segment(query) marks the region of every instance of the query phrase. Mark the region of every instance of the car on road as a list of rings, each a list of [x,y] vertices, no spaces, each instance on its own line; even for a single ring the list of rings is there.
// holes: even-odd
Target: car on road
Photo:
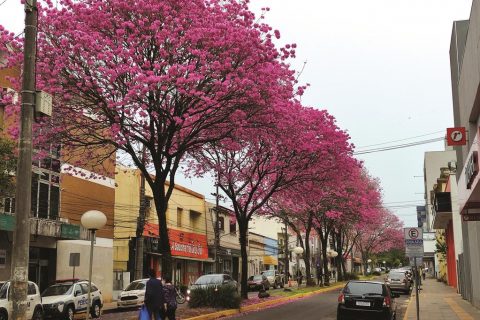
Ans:
[[[401,291],[405,293],[409,293],[411,289],[412,285],[412,284],[411,280],[407,273],[409,271],[399,270],[391,270],[388,275],[386,279],[386,282],[389,287],[394,291]]]
[[[338,299],[337,316],[337,320],[345,320],[350,319],[359,320],[363,319],[368,320],[380,319],[383,320],[394,320],[396,317],[396,305],[395,298],[399,296],[397,293],[393,293],[385,283],[372,281],[349,281],[341,291]]]
[[[29,281],[27,289],[27,309],[26,313],[27,319],[38,320],[43,320],[43,310],[41,297],[39,289],[37,285],[33,282]],[[13,307],[12,301],[9,296],[11,282],[7,281],[0,283],[0,320],[6,320],[11,318]]]
[[[260,273],[265,276],[266,276],[270,284],[273,289],[279,288],[283,288],[284,286],[284,278],[282,274],[281,274],[276,270],[267,270]]]
[[[85,280],[72,279],[58,281],[46,289],[42,293],[42,299],[45,319],[58,319],[73,320],[76,314],[81,313],[86,313],[88,302],[88,293],[89,283]],[[101,309],[103,306],[103,300],[102,293],[94,283],[92,283],[91,290],[91,306],[90,311],[92,318],[99,318],[101,314]]]
[[[198,278],[195,283],[191,285],[187,291],[187,295],[191,290],[198,288],[204,288],[213,287],[217,288],[222,287],[232,287],[238,290],[238,284],[230,275],[226,274],[207,274],[209,275],[204,275]]]
[[[269,290],[270,286],[270,283],[265,275],[256,275],[249,277],[247,284],[248,284],[248,289],[253,291],[262,290]]]
[[[378,267],[377,267],[372,270],[375,272],[381,273],[382,271],[382,269]]]
[[[143,279],[139,280],[136,280],[130,283],[119,295],[117,304],[118,308],[128,308],[137,307],[143,305],[145,296],[146,286],[148,279]]]

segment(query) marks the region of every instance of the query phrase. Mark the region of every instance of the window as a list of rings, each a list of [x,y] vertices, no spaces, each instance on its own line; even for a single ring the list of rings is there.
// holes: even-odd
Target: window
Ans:
[[[182,221],[183,209],[181,208],[177,208],[177,227],[182,227]]]
[[[5,269],[6,267],[6,250],[2,250],[4,249],[0,250],[0,269]]]
[[[35,286],[33,283],[28,283],[28,293],[26,294],[30,295],[34,295],[37,294]]]
[[[88,292],[88,284],[83,283],[81,284],[80,285],[82,289],[83,294],[87,294]]]
[[[234,219],[230,218],[230,228],[229,232],[232,233],[236,233],[236,226],[237,228],[236,221]]]
[[[3,201],[3,209],[4,213],[9,214],[14,214],[15,212],[15,198],[5,198]]]
[[[50,146],[42,151],[47,153],[46,157],[40,160],[33,160],[32,163],[33,172],[32,177],[32,187],[31,206],[32,216],[47,219],[57,219],[59,215],[60,191],[60,181],[61,161],[58,159],[60,155],[60,146]]]
[[[219,232],[224,232],[224,217],[219,217],[218,220],[219,218],[218,223],[218,228]]]

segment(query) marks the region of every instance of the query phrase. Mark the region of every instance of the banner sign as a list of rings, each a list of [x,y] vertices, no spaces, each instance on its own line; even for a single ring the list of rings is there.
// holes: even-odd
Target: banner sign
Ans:
[[[465,127],[457,127],[455,128],[447,128],[447,145],[450,146],[466,145],[466,131]]]
[[[173,256],[187,257],[191,258],[202,259],[208,259],[208,252],[207,237],[205,234],[201,234],[189,232],[173,229],[168,229],[170,244],[170,249]],[[147,223],[144,228],[144,236],[158,238],[159,232],[158,225],[150,223]]]

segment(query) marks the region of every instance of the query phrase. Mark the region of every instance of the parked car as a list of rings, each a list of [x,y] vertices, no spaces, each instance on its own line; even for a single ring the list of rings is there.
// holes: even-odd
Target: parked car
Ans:
[[[394,320],[396,316],[396,308],[395,298],[399,296],[397,293],[393,293],[385,283],[370,281],[349,281],[342,290],[338,298],[337,320],[356,319],[354,320],[366,319],[370,320],[371,319]]]
[[[270,283],[268,279],[265,275],[255,275],[248,278],[248,289],[253,291],[260,290],[269,290],[270,286]]]
[[[39,289],[37,285],[29,280],[27,291],[27,319],[38,320],[43,320],[43,310],[41,297]],[[9,297],[9,293],[11,282],[7,281],[0,284],[0,320],[5,320],[10,319],[12,313],[13,307],[12,302]]]
[[[88,301],[88,281],[74,279],[72,280],[62,280],[49,287],[42,292],[42,299],[44,310],[44,319],[59,319],[74,320],[75,314],[82,313],[86,313]],[[103,304],[103,300],[102,293],[94,283],[92,283],[91,290],[91,315],[94,319],[100,317]]]
[[[401,291],[407,293],[409,293],[412,285],[411,279],[409,277],[407,273],[409,271],[397,270],[391,270],[388,275],[386,279],[386,282],[391,289],[391,290],[396,291]]]
[[[372,270],[375,272],[381,273],[382,271],[382,269],[378,267],[377,267]]]
[[[281,274],[276,270],[265,270],[267,271],[263,271],[261,274],[266,276],[269,282],[273,289],[280,288],[278,287],[283,288],[284,286],[284,276]]]
[[[204,275],[198,278],[195,283],[191,285],[187,291],[187,294],[189,294],[191,290],[198,288],[204,288],[213,287],[217,288],[220,287],[229,286],[233,287],[238,290],[238,285],[236,281],[229,275],[225,274],[210,274],[208,275]]]
[[[132,282],[119,294],[119,298],[117,304],[118,308],[128,308],[137,307],[143,305],[145,296],[146,286],[148,279],[142,279],[140,280],[136,280]]]

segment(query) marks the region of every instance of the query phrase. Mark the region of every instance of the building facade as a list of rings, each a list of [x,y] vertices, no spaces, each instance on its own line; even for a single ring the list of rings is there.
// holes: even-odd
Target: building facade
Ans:
[[[457,161],[456,170],[456,176],[458,188],[458,209],[462,216],[461,228],[462,232],[463,252],[459,257],[459,271],[460,279],[465,285],[460,287],[460,294],[478,308],[480,308],[480,274],[478,270],[480,263],[480,223],[477,218],[480,211],[480,186],[478,172],[478,154],[480,150],[479,128],[480,122],[480,68],[480,54],[478,44],[480,40],[480,1],[474,0],[472,6],[469,20],[453,22],[450,50],[450,61],[452,88],[454,127],[465,127],[467,131],[467,145],[455,147]]]

